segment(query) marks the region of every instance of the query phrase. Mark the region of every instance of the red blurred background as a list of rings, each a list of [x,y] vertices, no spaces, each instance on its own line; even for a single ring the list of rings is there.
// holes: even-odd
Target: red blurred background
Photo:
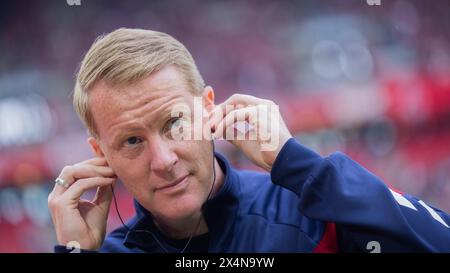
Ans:
[[[71,93],[74,82],[74,72],[83,55],[97,36],[120,27],[136,27],[168,32],[186,45],[193,55],[206,82],[214,87],[219,103],[236,91],[271,99],[278,103],[291,132],[304,144],[325,155],[337,150],[344,151],[395,188],[417,196],[450,213],[450,31],[450,2],[443,0],[429,1],[381,0],[379,6],[369,6],[365,0],[331,1],[102,1],[81,0],[79,5],[69,6],[66,1],[21,1],[0,1],[0,252],[51,252],[56,241],[47,206],[47,196],[53,186],[53,180],[64,166],[92,157],[86,142],[87,135],[71,106]],[[255,168],[232,145],[219,141],[216,146],[239,168]],[[133,216],[132,197],[119,184],[117,194],[121,215],[126,218]],[[121,224],[112,209],[108,225],[109,231]]]

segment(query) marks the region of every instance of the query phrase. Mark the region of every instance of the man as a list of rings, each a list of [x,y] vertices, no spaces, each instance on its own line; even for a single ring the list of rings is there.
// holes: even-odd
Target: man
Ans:
[[[118,252],[301,252],[371,251],[380,252],[409,251],[450,251],[450,216],[427,205],[422,200],[390,190],[381,180],[341,153],[323,157],[303,146],[291,136],[278,111],[266,111],[274,106],[273,102],[245,95],[234,95],[220,105],[215,105],[213,88],[205,85],[190,54],[184,46],[169,35],[153,31],[136,29],[119,29],[96,40],[84,58],[78,73],[74,93],[74,107],[91,134],[88,141],[96,157],[62,169],[49,198],[49,206],[60,246],[54,247],[57,252],[66,250],[65,245],[76,242],[83,251]],[[136,215],[128,222],[105,237],[107,217],[113,195],[112,186],[118,177],[135,199]],[[234,144],[255,164],[265,169],[267,173],[234,170],[223,155],[215,153],[211,134],[225,138]],[[243,137],[249,137],[252,131],[254,138],[235,139],[237,122],[247,122],[247,127]],[[196,112],[195,97],[201,97],[200,122],[192,121],[192,114]],[[85,191],[98,188],[93,201],[79,199]],[[188,111],[174,111],[177,105],[187,105]],[[266,113],[268,118],[258,118],[258,113]],[[191,138],[200,131],[200,138]]]

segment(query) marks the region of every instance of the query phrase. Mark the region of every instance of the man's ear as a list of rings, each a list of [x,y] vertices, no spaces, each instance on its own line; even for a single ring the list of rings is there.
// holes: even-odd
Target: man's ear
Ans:
[[[213,88],[210,86],[206,86],[203,91],[202,96],[203,104],[209,114],[212,110],[213,110],[215,106],[214,101],[215,96],[214,93]]]
[[[89,137],[88,140],[87,140],[90,146],[93,153],[98,157],[104,157],[104,155],[98,142],[96,138],[92,137]]]

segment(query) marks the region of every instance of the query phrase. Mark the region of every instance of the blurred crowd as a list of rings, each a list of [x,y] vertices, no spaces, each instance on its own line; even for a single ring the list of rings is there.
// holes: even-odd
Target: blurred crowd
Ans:
[[[366,0],[274,1],[267,0],[231,1],[161,1],[99,1],[79,0],[80,5],[68,5],[69,1],[20,1],[0,1],[0,252],[51,252],[56,240],[47,206],[47,195],[54,185],[53,181],[63,166],[93,157],[86,143],[87,134],[71,106],[71,94],[76,69],[83,56],[97,36],[120,27],[137,27],[167,32],[185,44],[192,54],[207,84],[215,88],[218,103],[237,91],[273,100],[278,104],[291,132],[303,143],[324,155],[340,150],[346,153],[398,190],[412,194],[450,213],[450,31],[450,1],[381,0],[379,5],[369,5]],[[230,144],[220,140],[216,146],[239,168],[256,168]],[[132,197],[118,184],[117,197],[122,217],[127,218],[133,215]],[[109,218],[108,231],[121,224],[113,209]]]

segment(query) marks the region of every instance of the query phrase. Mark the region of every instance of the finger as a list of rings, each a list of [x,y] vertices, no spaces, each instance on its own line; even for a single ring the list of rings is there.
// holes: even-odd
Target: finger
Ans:
[[[242,105],[246,106],[251,105],[256,106],[254,105],[268,104],[272,102],[270,101],[265,99],[257,98],[257,97],[245,94],[234,94],[222,103],[222,105]]]
[[[78,164],[70,166],[65,166],[58,177],[64,180],[64,181],[69,188],[77,179],[93,177],[113,177],[115,174],[113,170],[109,167],[105,166],[101,166],[86,164]],[[59,196],[68,189],[58,184],[55,184],[52,194],[55,196]]]
[[[259,98],[250,95],[238,94],[234,94],[221,104],[217,105],[213,111],[211,111],[210,115],[211,125],[213,130],[215,129],[214,127],[228,114],[232,111],[238,109],[245,108],[249,106],[266,105],[273,104],[272,101]]]
[[[238,94],[234,94],[222,103],[215,106],[215,108],[210,113],[210,117],[211,123],[213,127],[229,113],[234,110],[246,107],[249,103],[245,101],[245,95]]]
[[[236,105],[220,105],[216,108],[213,111],[210,116],[210,125],[213,132],[215,131],[218,124],[219,123],[229,114],[233,111],[236,110],[240,109],[245,108],[245,106],[240,104]],[[224,107],[225,111],[222,111],[222,107]]]
[[[109,206],[110,206],[113,194],[113,189],[115,185],[116,181],[114,181],[110,186],[106,186],[100,187],[97,190],[96,195],[93,201],[92,202],[96,204],[100,207],[105,211],[108,212],[109,210]]]
[[[234,126],[239,122],[245,122],[250,124],[251,116],[256,115],[256,107],[246,107],[229,112],[217,125],[214,135],[217,138],[224,138],[227,140],[234,140],[235,136],[240,133],[246,135],[245,129],[241,129]]]
[[[87,164],[99,166],[108,166],[107,161],[105,157],[95,157],[81,162],[76,164],[76,165],[81,164],[79,165],[86,164]]]
[[[91,189],[99,187],[108,187],[113,184],[116,178],[95,177],[90,177],[92,178],[79,179],[60,196],[62,202],[69,204],[73,204],[77,205],[80,198],[85,192]]]

